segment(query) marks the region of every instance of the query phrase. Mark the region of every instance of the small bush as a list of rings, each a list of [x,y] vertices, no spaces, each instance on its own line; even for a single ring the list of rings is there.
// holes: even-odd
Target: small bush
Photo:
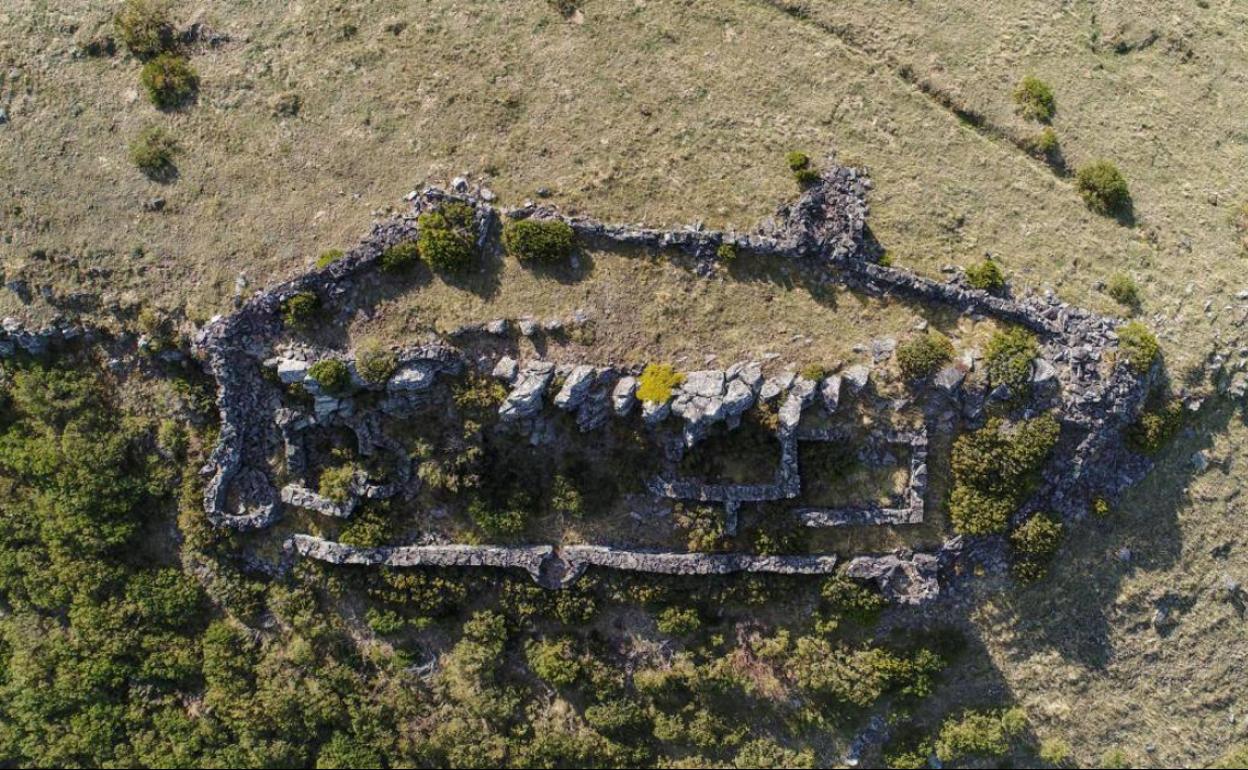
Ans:
[[[804,168],[794,172],[794,178],[800,187],[804,188],[815,184],[819,182],[821,178],[820,174],[817,169],[811,168]]]
[[[174,158],[180,150],[179,145],[172,135],[159,126],[152,126],[144,129],[129,146],[128,151],[131,162],[150,178],[165,178],[174,171]]]
[[[1015,555],[1014,570],[1019,579],[1028,582],[1042,578],[1047,570],[1047,565],[1059,547],[1063,531],[1061,522],[1043,513],[1037,513],[1013,531],[1010,538]]]
[[[420,256],[419,247],[415,241],[405,241],[389,247],[382,252],[379,261],[379,265],[382,271],[389,273],[403,272],[411,268],[419,261]]]
[[[474,219],[475,213],[472,207],[464,203],[452,202],[444,204],[436,210],[421,214],[418,220],[418,231],[417,246],[419,255],[434,270],[456,273],[464,272],[471,266],[476,256]]]
[[[1064,765],[1070,759],[1071,747],[1065,740],[1058,738],[1049,738],[1043,740],[1039,746],[1038,757],[1047,764],[1058,766]]]
[[[549,498],[551,511],[562,516],[574,518],[581,518],[584,514],[584,497],[572,482],[564,474],[557,474],[552,481]]]
[[[1013,96],[1019,112],[1025,118],[1042,122],[1048,122],[1053,116],[1055,105],[1054,95],[1050,87],[1038,78],[1028,75],[1022,79],[1015,89]]]
[[[947,719],[942,725],[935,743],[936,755],[945,764],[960,759],[974,757],[988,759],[1001,758],[1010,752],[1014,739],[1021,736],[1026,726],[1025,716],[1021,709],[1016,708],[1002,711],[968,711],[956,719]]]
[[[345,257],[345,252],[340,249],[331,249],[322,253],[316,260],[316,268],[322,269]]]
[[[673,389],[683,383],[685,378],[683,374],[676,372],[671,365],[651,363],[646,366],[639,380],[636,396],[639,400],[660,403],[666,402],[671,396]]]
[[[711,552],[722,550],[725,535],[725,517],[709,506],[688,506],[678,502],[674,508],[673,520],[677,528],[684,532],[687,538],[688,551]]]
[[[797,172],[810,167],[810,158],[806,153],[799,151],[791,151],[786,156],[786,162],[791,172]]]
[[[1031,363],[1038,353],[1038,345],[1035,336],[1021,327],[1014,327],[994,333],[986,348],[986,371],[989,383],[994,387],[1001,385],[1008,387],[1013,397],[1023,397],[1030,390],[1031,372]]]
[[[198,88],[198,77],[195,71],[183,57],[167,53],[162,53],[146,63],[141,71],[140,79],[150,101],[160,109],[174,109],[184,104],[194,97]]]
[[[475,524],[488,534],[498,536],[506,536],[520,533],[526,525],[528,517],[521,500],[510,500],[508,505],[496,506],[481,498],[475,498],[468,504],[468,514]]]
[[[113,19],[114,27],[118,36],[129,51],[137,57],[144,59],[153,57],[170,49],[174,41],[174,29],[168,17],[168,3],[163,0],[126,0]]]
[[[701,621],[696,610],[691,608],[668,607],[660,612],[656,620],[657,629],[660,633],[670,636],[686,637],[695,633],[701,628]]]
[[[1059,141],[1055,130],[1051,127],[1046,127],[1025,141],[1026,149],[1034,155],[1043,159],[1047,159],[1056,152],[1059,146]]]
[[[824,365],[813,363],[806,366],[799,372],[799,376],[803,378],[814,382],[818,382],[827,376],[829,372]]]
[[[1154,454],[1160,451],[1176,434],[1182,423],[1183,407],[1181,400],[1173,399],[1161,406],[1143,411],[1128,429],[1127,438],[1131,447],[1137,451],[1148,454]]]
[[[1002,290],[1006,286],[1005,275],[997,263],[989,258],[978,264],[967,267],[965,272],[968,282],[973,288],[990,292]]]
[[[320,475],[318,491],[321,496],[339,504],[345,503],[350,497],[352,484],[355,474],[359,471],[359,467],[352,463],[342,465],[325,469]]]
[[[1135,307],[1139,305],[1139,297],[1138,288],[1134,280],[1128,275],[1121,273],[1116,273],[1110,277],[1106,287],[1106,293],[1113,299],[1124,306]]]
[[[374,385],[385,384],[396,370],[397,364],[395,353],[374,343],[362,347],[356,354],[356,370],[364,381]]]
[[[716,256],[719,261],[727,264],[731,264],[737,259],[739,252],[735,244],[725,242],[720,244],[717,248],[716,252]]]
[[[1120,353],[1132,370],[1139,374],[1144,374],[1148,372],[1160,353],[1160,346],[1155,336],[1145,325],[1137,321],[1131,321],[1121,327],[1117,330]]]
[[[1111,214],[1123,210],[1130,201],[1130,197],[1127,183],[1115,164],[1107,160],[1100,160],[1081,167],[1076,174],[1076,187],[1088,207],[1100,214]]]
[[[525,656],[530,667],[539,678],[555,687],[568,687],[575,683],[582,673],[580,661],[573,647],[572,640],[567,637],[557,639],[528,641],[525,646]]]
[[[820,595],[828,610],[840,617],[847,617],[859,623],[866,625],[873,623],[880,613],[887,605],[887,601],[881,594],[838,572],[832,577],[825,580],[820,589]]]
[[[311,365],[308,370],[309,376],[328,393],[340,393],[345,391],[350,387],[351,381],[350,371],[348,367],[343,361],[336,359],[323,359]]]
[[[523,262],[551,264],[565,260],[571,255],[574,244],[575,234],[571,226],[561,220],[549,220],[521,219],[508,221],[503,230],[503,244],[508,253]]]
[[[1013,512],[1026,496],[1033,480],[1060,436],[1060,424],[1049,414],[1009,426],[998,418],[991,419],[982,429],[962,434],[954,441],[951,457],[953,487],[949,502],[950,517],[957,531],[966,534],[990,534],[1003,532]]]
[[[915,380],[930,376],[953,357],[954,350],[952,342],[943,334],[937,331],[929,330],[922,334],[915,336],[898,347],[896,354],[897,361],[903,375],[910,380]]]
[[[306,328],[319,314],[320,304],[318,296],[310,292],[300,292],[286,299],[282,304],[283,320],[288,327],[297,328]]]

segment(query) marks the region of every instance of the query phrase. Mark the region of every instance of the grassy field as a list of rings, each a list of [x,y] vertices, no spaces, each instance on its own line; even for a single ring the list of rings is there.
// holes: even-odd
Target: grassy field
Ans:
[[[6,281],[29,280],[33,303],[0,291],[0,313],[45,319],[59,312],[127,318],[147,305],[199,322],[230,308],[232,295],[291,276],[327,249],[347,246],[415,186],[463,173],[485,182],[511,205],[544,189],[563,210],[644,223],[749,227],[796,191],[782,158],[788,150],[837,151],[842,161],[866,166],[875,180],[870,225],[897,264],[935,275],[943,265],[998,258],[1019,291],[1053,289],[1065,298],[1106,312],[1124,312],[1097,287],[1115,273],[1130,274],[1141,286],[1140,316],[1160,333],[1174,378],[1184,381],[1216,350],[1243,367],[1244,257],[1231,220],[1248,195],[1248,8],[1236,0],[1063,2],[687,0],[587,0],[570,20],[540,0],[453,2],[442,0],[306,0],[294,3],[212,0],[175,6],[179,22],[201,21],[229,40],[191,49],[202,84],[195,104],[161,113],[144,99],[135,58],[83,56],[83,45],[109,30],[112,2],[8,0],[0,15],[0,261]],[[1052,578],[1024,590],[983,587],[984,600],[964,618],[983,654],[966,671],[988,692],[1023,704],[1041,736],[1066,739],[1083,765],[1118,747],[1143,766],[1206,764],[1247,736],[1243,607],[1217,598],[1224,578],[1244,580],[1244,419],[1227,404],[1208,405],[1114,516],[1075,532]],[[776,351],[795,363],[853,357],[852,345],[909,329],[916,317],[910,309],[838,297],[830,306],[790,274],[698,281],[669,264],[592,254],[592,271],[567,283],[506,266],[496,296],[434,284],[346,331],[352,338],[399,336],[491,317],[593,310],[600,338],[593,353],[618,360],[732,358]],[[1055,129],[1066,168],[1104,157],[1115,160],[1130,184],[1133,211],[1126,222],[1087,210],[1065,175],[1017,146],[1042,127],[1017,116],[1011,91],[1027,73],[1049,82],[1056,95]],[[181,145],[173,181],[150,182],[128,160],[128,143],[152,124],[166,128]],[[1174,627],[1153,628],[1157,606],[1173,607]],[[1198,449],[1210,460],[1201,473],[1192,466]]]

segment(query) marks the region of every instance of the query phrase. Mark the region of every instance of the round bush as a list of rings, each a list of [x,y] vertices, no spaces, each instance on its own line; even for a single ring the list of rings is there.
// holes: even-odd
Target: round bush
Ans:
[[[684,375],[676,372],[672,365],[651,363],[646,366],[640,378],[636,396],[639,400],[660,403],[666,402],[670,397],[673,389],[684,381]]]
[[[198,77],[195,71],[183,57],[165,53],[157,56],[146,63],[141,72],[140,78],[150,101],[160,109],[175,109],[193,98],[198,88]]]
[[[806,153],[799,151],[791,151],[786,156],[786,163],[791,171],[796,172],[807,168],[811,165],[809,157]]]
[[[167,3],[160,0],[127,0],[114,16],[114,26],[118,36],[129,51],[137,57],[145,59],[155,56],[171,48],[174,41],[174,31],[167,15]]]
[[[316,265],[317,269],[322,269],[339,260],[345,256],[345,252],[340,249],[331,249],[324,252],[317,258]]]
[[[409,269],[414,266],[419,259],[420,253],[417,243],[413,241],[405,241],[388,247],[380,256],[380,268],[386,272],[401,272]]]
[[[1142,374],[1147,373],[1160,353],[1160,346],[1155,336],[1145,325],[1137,321],[1131,321],[1118,329],[1119,349],[1125,361],[1135,372]]]
[[[1128,307],[1136,307],[1139,303],[1138,287],[1132,278],[1126,274],[1118,273],[1110,277],[1106,289],[1106,293],[1117,302]]]
[[[282,304],[283,320],[288,327],[303,328],[309,325],[317,317],[320,307],[319,298],[311,292],[300,292],[286,299]]]
[[[421,214],[418,220],[419,229],[417,243],[419,255],[435,270],[454,273],[466,271],[472,264],[476,256],[474,237],[474,210],[467,204],[456,202],[442,204],[439,209]]]
[[[1047,122],[1052,118],[1055,106],[1053,93],[1050,87],[1038,78],[1029,75],[1023,78],[1014,91],[1014,99],[1020,113],[1026,118],[1043,122]]]
[[[356,352],[356,370],[364,381],[374,385],[384,384],[393,374],[397,367],[397,362],[394,353],[376,344],[369,344]]]
[[[916,336],[899,346],[896,353],[897,361],[903,375],[909,380],[917,380],[931,375],[952,358],[954,351],[952,342],[940,332],[930,330],[920,335]]]
[[[574,242],[574,232],[570,225],[560,220],[545,220],[524,219],[507,221],[503,231],[503,244],[508,253],[523,262],[542,263],[553,263],[567,259],[572,253]]]
[[[174,169],[173,158],[179,151],[179,146],[174,137],[159,126],[151,126],[143,130],[128,149],[130,160],[148,177],[158,179],[170,175]]]
[[[1100,160],[1084,166],[1079,169],[1076,176],[1076,187],[1090,209],[1102,214],[1110,214],[1121,210],[1126,207],[1130,200],[1129,190],[1126,181],[1114,163],[1107,160]]]
[[[1012,396],[1021,396],[1029,391],[1031,376],[1031,363],[1038,353],[1038,345],[1035,336],[1021,327],[1014,327],[1009,329],[996,332],[990,339],[985,351],[988,380],[992,386],[1004,385],[1009,388]]]
[[[736,245],[731,243],[722,243],[717,247],[716,256],[718,260],[724,263],[729,264],[735,261],[738,256],[738,249]]]
[[[349,388],[351,381],[350,371],[348,367],[343,361],[336,359],[324,359],[315,363],[309,368],[308,373],[323,389],[330,393],[341,393]]]
[[[982,263],[966,267],[966,275],[968,282],[974,288],[986,291],[997,291],[1004,288],[1006,283],[1004,273],[993,259],[985,259]]]

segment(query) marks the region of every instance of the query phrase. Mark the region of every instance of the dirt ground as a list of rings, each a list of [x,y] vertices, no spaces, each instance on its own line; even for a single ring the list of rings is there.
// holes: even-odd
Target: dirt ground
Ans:
[[[33,301],[0,290],[0,314],[44,319],[58,312],[112,317],[151,304],[198,322],[230,309],[232,296],[299,272],[327,248],[347,246],[414,187],[462,173],[487,182],[508,205],[536,196],[543,187],[564,210],[645,223],[749,227],[796,190],[782,159],[787,150],[837,150],[842,161],[867,166],[874,180],[871,230],[896,263],[929,274],[993,254],[1020,290],[1046,290],[1098,310],[1122,312],[1097,286],[1115,273],[1129,273],[1141,286],[1140,316],[1159,333],[1175,380],[1199,382],[1208,355],[1216,349],[1242,368],[1248,300],[1231,212],[1248,198],[1248,9],[1238,0],[1083,1],[865,0],[796,3],[764,0],[586,0],[570,20],[541,0],[304,0],[290,3],[214,0],[177,4],[179,21],[202,21],[229,40],[190,52],[202,84],[195,105],[160,113],[143,99],[133,57],[85,57],[81,46],[107,29],[113,2],[9,0],[0,7],[0,260],[6,282],[28,280]],[[980,670],[1026,708],[1039,736],[1067,739],[1081,765],[1119,747],[1141,766],[1200,765],[1247,738],[1243,607],[1215,595],[1225,579],[1247,580],[1241,488],[1248,434],[1239,411],[1214,399],[1115,515],[1074,533],[1052,578],[1028,589],[991,593],[969,617],[983,652]],[[663,273],[666,267],[599,260],[590,278],[567,286],[517,274],[497,306],[441,287],[351,334],[406,334],[403,324],[448,323],[519,313],[536,300],[561,313],[641,281],[618,325],[618,357],[752,355],[800,335],[817,341],[790,354],[838,358],[879,327],[909,328],[909,310],[840,304],[826,316],[804,289],[766,282],[698,282]],[[1129,182],[1134,206],[1126,221],[1094,215],[1081,203],[1069,178],[1022,152],[1014,141],[1040,129],[1016,115],[1010,92],[1025,73],[1044,78],[1057,94],[1053,127],[1070,168],[1101,156],[1115,160]],[[149,182],[127,159],[127,144],[149,124],[166,127],[182,145],[173,182]],[[652,336],[677,309],[695,337]],[[773,294],[757,316],[745,302]],[[1152,625],[1158,605],[1177,623]],[[296,115],[277,110],[298,97]]]

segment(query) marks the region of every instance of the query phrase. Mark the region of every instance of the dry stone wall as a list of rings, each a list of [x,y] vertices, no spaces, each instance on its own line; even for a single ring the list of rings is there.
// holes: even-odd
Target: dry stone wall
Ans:
[[[283,415],[277,389],[265,380],[262,368],[282,330],[282,304],[297,293],[312,293],[329,313],[342,309],[351,290],[373,270],[386,247],[415,238],[419,213],[451,199],[472,205],[480,246],[499,229],[500,217],[565,220],[585,244],[606,248],[622,246],[676,250],[694,257],[700,272],[712,269],[722,244],[732,245],[739,254],[818,260],[831,280],[872,295],[934,303],[1028,327],[1041,339],[1042,355],[1032,371],[1035,381],[1058,384],[1059,419],[1080,438],[1050,463],[1035,500],[1068,516],[1080,516],[1093,492],[1112,496],[1141,474],[1140,462],[1122,450],[1120,432],[1140,408],[1148,383],[1124,366],[1109,366],[1117,346],[1117,320],[1073,307],[1051,296],[1002,297],[969,288],[960,280],[942,282],[872,262],[866,236],[867,196],[871,181],[857,170],[831,165],[819,181],[752,233],[711,231],[698,226],[664,231],[563,216],[552,208],[532,205],[500,212],[461,179],[448,191],[430,188],[411,194],[412,211],[381,223],[342,259],[255,294],[230,315],[214,319],[196,336],[195,349],[219,384],[220,440],[206,466],[205,512],[214,524],[244,530],[270,526],[280,515],[282,501],[326,507],[298,486],[277,491],[268,459],[280,450],[295,468],[302,460],[296,437],[302,416]],[[796,460],[797,424],[805,407],[816,400],[834,411],[844,389],[862,390],[870,377],[869,369],[857,365],[817,383],[795,378],[765,380],[747,362],[730,371],[693,373],[668,403],[637,403],[635,373],[580,366],[567,373],[553,404],[576,413],[579,426],[588,431],[639,406],[646,422],[658,422],[673,414],[685,421],[685,443],[696,443],[716,421],[732,422],[758,398],[778,398],[783,453],[774,483],[761,485],[716,485],[688,479],[656,479],[651,490],[665,497],[722,502],[732,510],[742,501],[791,498],[801,489]],[[296,553],[337,563],[473,564],[520,567],[539,577],[552,555],[549,549],[452,546],[358,549],[300,536],[291,541]],[[596,547],[572,552],[567,575],[583,564],[662,571],[672,564],[712,574],[722,570],[831,569],[830,557],[799,557],[816,561],[774,561],[746,555],[644,554]],[[524,421],[536,414],[557,371],[553,362],[499,360],[493,372],[512,386],[499,413],[504,420]],[[897,523],[920,517],[926,473],[926,442],[913,437],[908,507],[874,510],[806,511],[805,522],[812,527],[860,522]],[[386,387],[386,404],[399,408],[455,363],[455,351],[413,353]],[[856,561],[857,571],[883,583],[930,586],[931,567],[942,559],[895,556]],[[369,425],[353,417],[349,400],[318,393],[312,420],[344,422],[360,435],[361,449],[384,448],[385,437],[368,439]],[[961,372],[951,369],[937,374],[932,383],[970,420],[981,418],[986,394],[963,390]],[[306,363],[288,357],[277,364],[284,381],[306,380]],[[480,330],[503,334],[506,321],[486,323]],[[39,345],[37,340],[15,338],[14,345]],[[395,491],[374,489],[377,496]]]

